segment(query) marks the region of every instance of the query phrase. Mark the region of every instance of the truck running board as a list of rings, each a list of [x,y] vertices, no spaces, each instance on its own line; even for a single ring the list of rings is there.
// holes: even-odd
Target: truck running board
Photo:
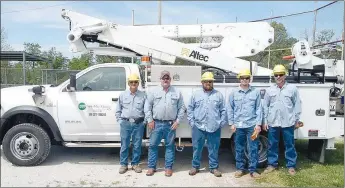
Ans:
[[[65,142],[62,144],[66,147],[121,147],[121,143],[91,143],[83,142],[85,143],[81,142],[77,143],[68,142]]]
[[[66,147],[121,147],[121,143],[119,142],[112,142],[114,143],[108,142],[63,142],[63,145]],[[179,141],[175,141],[175,143],[176,147],[181,148],[188,147],[192,146],[192,143],[188,142],[183,142],[179,137]],[[149,147],[150,144],[149,139],[143,139],[142,142],[142,147]],[[158,146],[165,146],[163,138]]]

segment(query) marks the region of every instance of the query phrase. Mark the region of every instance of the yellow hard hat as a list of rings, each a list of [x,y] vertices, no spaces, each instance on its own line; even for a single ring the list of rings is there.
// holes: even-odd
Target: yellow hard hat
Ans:
[[[136,74],[130,74],[128,78],[128,81],[139,81],[139,76]]]
[[[286,70],[284,66],[280,64],[279,64],[275,66],[273,70],[274,75],[275,74],[278,73],[282,73],[286,74]]]
[[[251,76],[250,70],[246,69],[242,69],[244,70],[241,70],[237,76],[237,78],[240,78],[242,76]]]
[[[213,73],[211,72],[205,72],[202,76],[201,81],[215,80],[214,77]]]

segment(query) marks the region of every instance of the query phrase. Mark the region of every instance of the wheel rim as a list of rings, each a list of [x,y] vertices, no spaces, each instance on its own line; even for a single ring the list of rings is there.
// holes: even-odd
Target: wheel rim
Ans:
[[[37,138],[33,134],[26,132],[22,132],[17,134],[11,139],[10,145],[10,149],[12,153],[17,159],[24,160],[28,160],[32,159],[38,154],[39,148],[39,142]]]
[[[268,140],[265,136],[261,135],[258,136],[259,141],[258,152],[259,158],[258,163],[261,163],[267,160],[267,154],[268,144]],[[247,158],[248,160],[249,156],[248,152],[249,150],[249,146],[247,143],[247,148],[245,150],[245,155]]]
[[[259,138],[259,153],[258,151],[259,157],[259,163],[263,162],[267,160],[268,142],[268,141],[267,137],[260,135]]]

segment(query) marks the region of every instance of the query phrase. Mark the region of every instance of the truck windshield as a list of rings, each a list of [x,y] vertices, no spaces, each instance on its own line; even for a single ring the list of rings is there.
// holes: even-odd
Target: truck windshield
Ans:
[[[126,76],[125,69],[122,67],[101,67],[92,70],[80,76],[76,81],[77,91],[124,91],[126,88]]]

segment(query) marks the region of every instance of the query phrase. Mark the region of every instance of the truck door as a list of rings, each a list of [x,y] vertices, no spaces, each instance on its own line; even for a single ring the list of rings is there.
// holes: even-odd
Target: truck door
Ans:
[[[115,118],[115,111],[119,94],[127,88],[126,79],[126,69],[123,67],[98,67],[91,70],[76,78],[76,91],[70,92],[65,89],[60,93],[58,103],[58,114],[61,133],[66,141],[120,141],[120,127]]]

